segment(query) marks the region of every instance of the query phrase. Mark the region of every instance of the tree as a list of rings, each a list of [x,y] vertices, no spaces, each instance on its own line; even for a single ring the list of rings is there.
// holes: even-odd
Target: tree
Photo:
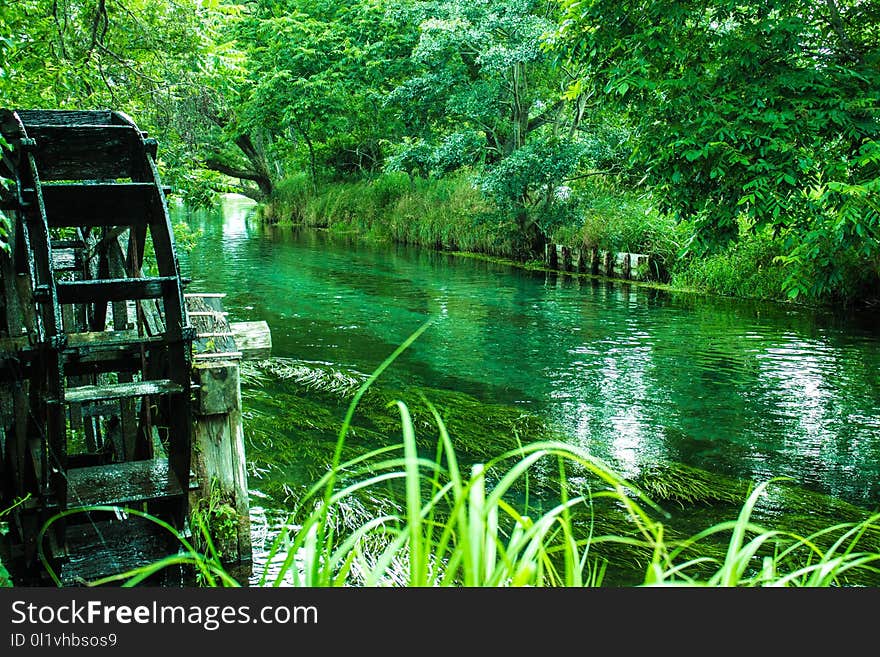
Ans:
[[[275,141],[274,156],[294,166],[303,165],[315,186],[325,164],[333,173],[370,171],[381,161],[380,139],[389,133],[392,117],[381,101],[393,80],[400,39],[388,26],[383,2],[365,1],[358,2],[287,0],[258,0],[237,26],[237,37],[247,57],[249,91],[236,110],[240,124],[252,130],[260,128],[270,131]]]
[[[225,98],[229,85],[220,81],[230,78],[234,70],[225,67],[231,61],[228,43],[219,38],[223,27],[235,7],[216,0],[19,0],[0,6],[0,76],[0,97],[4,106],[13,108],[110,109],[124,111],[161,141],[159,156],[165,179],[190,191],[196,186],[198,154],[213,139],[223,145],[227,136],[211,130],[212,111],[229,104]]]
[[[852,262],[868,268],[876,284],[880,242],[876,193],[879,174],[876,142],[880,136],[880,5],[876,2],[827,0],[817,3],[792,0],[689,2],[628,2],[563,0],[564,18],[553,47],[586,68],[578,87],[596,94],[628,116],[635,129],[634,157],[647,171],[646,179],[664,211],[694,222],[699,240],[710,249],[736,237],[740,224],[756,231],[768,226],[785,241],[789,295],[821,297],[840,291]]]
[[[201,25],[216,3],[185,0],[170,2],[103,0],[20,0],[0,7],[0,23],[4,36],[0,41],[0,52],[3,56],[0,78],[0,95],[5,106],[15,108],[110,108],[123,110],[136,117],[141,125],[155,125],[163,105],[189,77],[189,71],[195,69],[206,46],[202,38]]]
[[[560,215],[556,189],[579,165],[576,130],[584,114],[583,98],[577,94],[564,95],[567,69],[557,66],[542,46],[543,36],[555,28],[553,6],[529,0],[505,1],[485,0],[477,2],[458,0],[451,2],[418,2],[401,5],[397,14],[399,25],[418,25],[418,37],[411,54],[414,72],[395,89],[388,101],[398,108],[407,136],[389,160],[389,166],[425,176],[440,175],[468,166],[482,169],[481,187],[497,202],[503,220],[510,220],[520,243],[520,256],[527,257],[542,250],[549,231]]]

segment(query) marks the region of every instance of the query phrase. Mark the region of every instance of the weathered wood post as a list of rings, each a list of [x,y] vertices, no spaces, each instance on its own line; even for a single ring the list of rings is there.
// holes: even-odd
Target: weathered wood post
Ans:
[[[622,265],[621,270],[622,278],[627,280],[631,279],[631,254],[627,252],[623,253],[622,260]]]
[[[593,275],[598,275],[600,266],[600,259],[599,250],[597,246],[593,246],[590,251],[590,273]]]
[[[199,338],[194,342],[193,375],[195,387],[192,466],[196,476],[197,485],[190,494],[194,535],[203,531],[197,525],[199,518],[205,524],[223,563],[238,580],[246,580],[252,573],[252,551],[249,502],[242,411],[239,363],[244,358],[267,358],[271,351],[271,336],[266,322],[246,322],[230,324],[222,307],[223,294],[187,294],[187,304],[191,320]]]
[[[558,268],[558,263],[557,244],[549,243],[545,245],[545,258],[548,268],[554,270]]]
[[[614,271],[614,254],[610,250],[603,252],[603,267],[604,269],[603,274],[609,277],[613,275]]]
[[[573,260],[572,251],[570,247],[564,245],[560,248],[562,248],[562,270],[565,272],[571,272],[573,267]]]
[[[587,265],[583,248],[579,248],[577,252],[576,266],[578,273],[583,274],[587,272]]]

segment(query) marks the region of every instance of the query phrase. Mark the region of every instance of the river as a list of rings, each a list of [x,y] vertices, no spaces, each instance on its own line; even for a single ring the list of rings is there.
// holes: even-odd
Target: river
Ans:
[[[502,264],[400,245],[372,244],[323,231],[260,226],[246,201],[231,196],[220,211],[174,214],[202,233],[192,251],[180,256],[184,275],[192,278],[189,291],[226,292],[224,304],[233,321],[266,320],[272,332],[273,355],[348,372],[369,373],[426,320],[434,322],[382,377],[390,384],[464,393],[484,403],[514,408],[545,418],[569,439],[611,463],[625,477],[636,477],[645,465],[669,460],[732,477],[759,481],[785,475],[804,488],[868,509],[877,509],[880,495],[880,314],[845,312],[661,291],[647,287],[531,271]],[[293,442],[314,439],[292,431],[281,439]],[[254,506],[260,506],[260,480],[254,479]],[[259,458],[259,445],[248,444],[249,457]]]

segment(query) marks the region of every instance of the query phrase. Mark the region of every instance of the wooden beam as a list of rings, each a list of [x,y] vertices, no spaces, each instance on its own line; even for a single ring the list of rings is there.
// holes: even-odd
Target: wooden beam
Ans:
[[[26,128],[39,125],[62,126],[103,125],[111,124],[113,118],[110,110],[79,111],[75,110],[17,110],[16,112]]]
[[[271,338],[271,332],[266,321],[249,321],[247,322],[236,322],[230,323],[230,327],[236,347],[241,353],[243,358],[252,360],[270,358],[271,354],[272,343]]]
[[[108,400],[159,394],[178,393],[182,390],[181,386],[170,380],[163,379],[161,380],[153,380],[115,384],[90,385],[67,389],[65,396],[66,401],[73,403],[79,403]]]
[[[154,459],[108,464],[68,470],[70,484],[69,507],[74,508],[95,505],[123,505],[135,502],[142,502],[184,495],[184,491],[174,474],[169,468],[167,459]]]
[[[132,299],[150,299],[163,297],[168,286],[175,286],[179,284],[179,279],[175,276],[163,276],[165,277],[113,279],[78,281],[61,281],[57,283],[59,303],[84,303],[114,301],[122,301]]]
[[[128,126],[104,125],[36,125],[25,128],[29,138],[36,140],[34,152],[41,181],[64,180],[101,180],[127,178],[131,177],[137,147],[141,145],[138,133]]]
[[[146,225],[149,218],[150,204],[156,192],[154,185],[147,183],[60,183],[42,185],[42,191],[49,227],[80,226],[84,227]]]

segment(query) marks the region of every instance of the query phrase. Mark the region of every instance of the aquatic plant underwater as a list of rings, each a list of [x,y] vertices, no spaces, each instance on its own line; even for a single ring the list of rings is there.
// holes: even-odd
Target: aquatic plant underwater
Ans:
[[[328,445],[325,470],[307,487],[283,486],[290,511],[269,543],[262,571],[256,573],[254,585],[316,587],[356,586],[463,587],[488,586],[740,586],[873,586],[880,583],[880,514],[798,490],[781,478],[756,483],[724,478],[679,464],[666,463],[644,470],[636,481],[628,481],[583,449],[557,438],[533,419],[519,417],[520,428],[505,425],[508,443],[503,450],[500,435],[482,445],[500,451],[466,463],[440,408],[423,391],[407,392],[407,402],[374,388],[379,377],[430,325],[425,323],[368,377],[347,376],[285,361],[266,364],[314,391],[320,387],[350,400],[334,441]],[[159,562],[89,584],[137,586],[167,567],[191,568],[200,586],[241,586],[223,565],[204,514],[192,514],[193,539],[178,536],[174,528],[154,519],[180,540],[180,552]],[[681,534],[662,505],[713,504],[739,505],[735,516],[692,534]],[[305,421],[323,431],[334,416],[313,406]],[[362,407],[384,419],[367,431],[354,420]],[[772,526],[756,518],[762,504],[788,509],[789,513],[769,516]],[[399,438],[388,442],[389,417],[396,417]],[[42,533],[55,521],[79,510],[60,513],[48,522]],[[374,439],[387,431],[384,444]],[[824,516],[816,510],[830,504]],[[125,510],[147,518],[143,511]]]

